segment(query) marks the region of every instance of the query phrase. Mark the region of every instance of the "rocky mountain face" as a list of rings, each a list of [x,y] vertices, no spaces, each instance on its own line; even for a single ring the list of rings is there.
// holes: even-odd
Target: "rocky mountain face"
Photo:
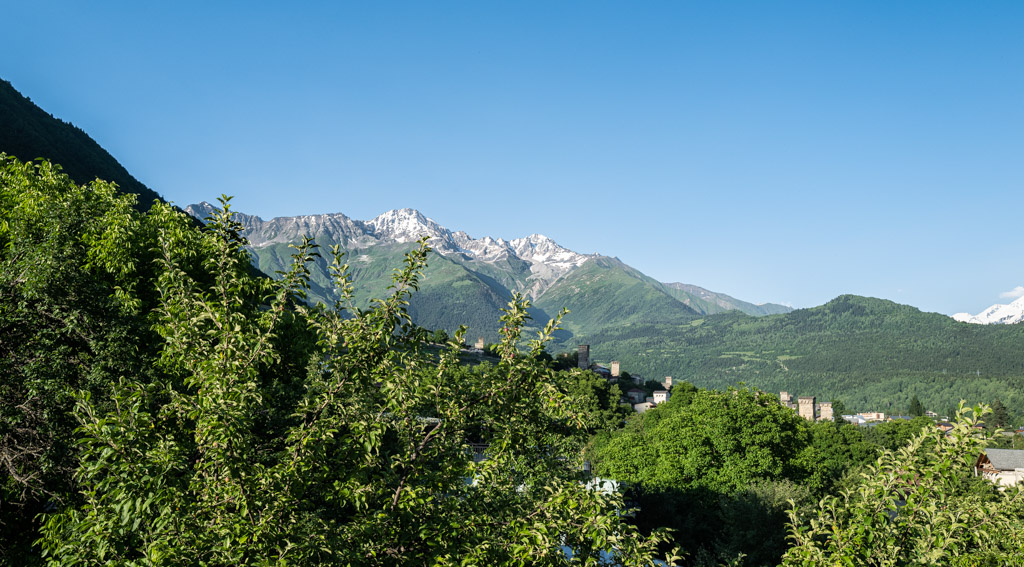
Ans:
[[[366,302],[387,292],[391,271],[401,264],[401,256],[425,235],[434,253],[410,307],[419,325],[450,330],[467,323],[471,334],[497,340],[497,323],[501,310],[513,292],[520,292],[534,303],[534,320],[543,321],[564,307],[569,308],[559,340],[570,347],[573,336],[589,336],[602,327],[641,324],[684,324],[704,315],[736,310],[757,316],[791,311],[782,305],[756,305],[688,284],[663,284],[614,258],[571,251],[540,233],[510,240],[488,237],[474,238],[462,231],[452,231],[413,209],[390,210],[368,221],[354,220],[340,213],[266,219],[237,212],[236,219],[243,224],[257,267],[268,275],[287,268],[292,250],[287,247],[308,235],[324,248],[336,244],[345,252],[357,285],[357,299]],[[335,299],[323,260],[313,267],[309,300],[330,303]],[[186,211],[201,220],[215,210],[207,202],[187,206]]]
[[[438,253],[466,265],[489,264],[493,266],[511,265],[520,267],[509,277],[498,278],[512,291],[518,291],[535,300],[556,281],[594,256],[577,253],[560,246],[550,238],[537,234],[508,241],[487,236],[476,240],[463,231],[453,232],[413,209],[390,210],[368,221],[353,220],[341,213],[276,218],[266,221],[259,217],[240,213],[235,218],[246,227],[246,235],[254,249],[300,241],[305,234],[322,243],[340,244],[344,249],[365,251],[378,246],[388,247],[416,242],[421,237],[428,236],[430,246]],[[187,206],[185,211],[202,220],[215,209],[210,203],[204,202]]]
[[[968,313],[959,313],[952,315],[953,319],[963,322],[978,324],[1014,324],[1024,322],[1024,296],[1017,299],[1009,304],[995,304],[977,315],[972,315]]]

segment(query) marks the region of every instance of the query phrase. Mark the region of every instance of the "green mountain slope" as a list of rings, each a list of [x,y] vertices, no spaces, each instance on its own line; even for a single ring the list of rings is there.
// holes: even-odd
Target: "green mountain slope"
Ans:
[[[622,361],[624,369],[654,378],[670,375],[702,387],[721,388],[740,382],[773,392],[785,390],[796,395],[814,395],[823,400],[842,399],[850,409],[903,412],[914,394],[929,408],[942,413],[962,398],[972,402],[991,401],[997,397],[1016,408],[1024,408],[1024,326],[961,324],[942,314],[924,313],[912,307],[883,300],[846,295],[821,306],[785,314],[757,318],[733,312],[709,316],[678,325],[659,324],[610,326],[576,338],[600,347],[601,356]]]
[[[459,263],[439,254],[430,253],[428,265],[420,282],[420,287],[411,300],[409,312],[418,325],[431,329],[444,329],[452,333],[461,325],[468,326],[467,341],[482,335],[489,342],[497,342],[500,309],[507,304],[510,294],[505,288]],[[354,282],[354,307],[363,308],[369,307],[371,299],[385,297],[392,282],[393,271],[402,265],[404,254],[413,248],[412,244],[389,246],[375,246],[372,250],[352,249],[346,251],[345,262],[349,264],[351,276]],[[255,265],[266,274],[286,270],[290,263],[293,250],[283,243],[276,243],[251,250]],[[339,297],[327,275],[328,258],[319,258],[311,272],[311,288],[308,293],[309,301],[331,304]],[[326,255],[332,242],[327,238],[321,244],[321,254]]]
[[[122,192],[138,194],[138,208],[147,209],[160,195],[137,180],[105,150],[81,129],[54,117],[40,108],[18,92],[9,82],[0,79],[0,151],[24,161],[44,158],[61,165],[64,172],[77,183],[84,184],[98,178],[116,183]]]
[[[665,283],[664,286],[669,294],[700,313],[707,315],[727,312],[733,310],[737,310],[747,314],[757,316],[786,313],[791,312],[792,308],[779,304],[767,303],[758,305],[737,299],[725,294],[710,291],[694,285],[679,283]]]
[[[536,305],[548,312],[556,312],[562,307],[567,307],[572,312],[563,319],[563,326],[574,333],[578,334],[611,325],[636,324],[677,324],[696,318],[699,314],[668,293],[662,284],[623,263],[616,258],[598,257],[587,262],[560,280],[536,301]]]

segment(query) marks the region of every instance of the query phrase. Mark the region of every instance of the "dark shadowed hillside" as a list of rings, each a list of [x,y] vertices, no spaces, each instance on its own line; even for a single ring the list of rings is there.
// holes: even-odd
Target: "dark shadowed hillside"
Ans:
[[[138,195],[138,208],[148,209],[154,199],[161,199],[158,194],[137,180],[103,148],[81,129],[46,112],[20,93],[8,82],[0,79],[0,151],[26,161],[42,158],[61,165],[64,172],[77,183],[84,184],[98,178],[116,183],[123,192]]]

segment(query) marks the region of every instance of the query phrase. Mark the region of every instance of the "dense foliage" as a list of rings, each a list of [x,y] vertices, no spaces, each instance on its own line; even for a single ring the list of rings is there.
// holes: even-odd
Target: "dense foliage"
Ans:
[[[142,218],[134,211],[132,198],[119,198],[113,185],[102,182],[80,187],[48,163],[25,164],[0,156],[0,529],[0,558],[22,555],[33,538],[36,515],[55,506],[68,505],[76,498],[70,476],[76,465],[73,430],[77,424],[72,414],[75,395],[90,395],[99,412],[109,408],[108,386],[124,375],[144,382],[154,377],[158,342],[141,310],[154,307],[155,295],[137,287],[137,280],[152,275],[148,245],[159,214]],[[131,294],[132,302],[122,300]]]
[[[852,487],[822,499],[814,513],[802,518],[794,511],[790,512],[793,545],[785,554],[784,565],[830,565],[899,566],[906,565],[1019,565],[1024,559],[1024,492],[1020,486],[1001,491],[988,481],[974,476],[972,467],[984,441],[978,437],[976,426],[986,407],[967,411],[962,409],[953,429],[947,434],[934,427],[923,429],[905,446],[895,451],[885,450]]]
[[[595,473],[628,482],[631,496],[639,504],[638,525],[648,530],[661,526],[673,528],[676,542],[689,552],[689,563],[699,565],[715,565],[746,555],[745,565],[773,565],[785,550],[785,513],[790,499],[806,502],[815,491],[828,489],[855,458],[843,435],[851,429],[832,423],[813,426],[779,403],[776,397],[746,388],[725,391],[699,390],[686,383],[674,385],[670,402],[630,418],[625,428],[596,436],[590,451]]]
[[[580,455],[589,431],[619,418],[605,413],[612,391],[595,386],[581,371],[558,374],[545,367],[539,355],[556,321],[520,352],[527,302],[517,298],[506,307],[497,361],[470,367],[460,364],[461,332],[438,358],[408,314],[408,302],[419,283],[428,248],[415,249],[395,273],[391,293],[368,309],[350,308],[353,285],[341,256],[331,253],[331,272],[342,299],[332,307],[304,308],[300,300],[316,250],[311,242],[298,249],[292,268],[277,281],[253,275],[239,228],[226,204],[201,231],[182,214],[161,203],[141,215],[107,183],[79,187],[48,164],[26,164],[4,158],[2,184],[3,304],[3,447],[3,561],[18,565],[37,561],[40,550],[50,564],[493,564],[648,563],[662,536],[643,537],[624,519],[621,496],[587,488]],[[38,547],[28,544],[37,537],[33,518],[43,519]],[[28,438],[39,448],[22,454]]]
[[[994,515],[999,530],[1024,528],[1019,497],[1002,498],[990,482],[974,477],[970,468],[984,444],[975,435],[978,420],[960,415],[952,434],[946,438],[930,418],[887,422],[868,428],[828,421],[810,423],[779,404],[775,396],[746,388],[725,391],[699,390],[686,383],[676,385],[669,403],[629,418],[625,429],[598,434],[589,450],[597,474],[626,481],[640,509],[635,521],[643,528],[672,527],[676,542],[690,553],[685,562],[694,566],[736,562],[752,566],[778,565],[783,556],[810,565],[870,565],[869,556],[911,557],[900,542],[884,538],[893,530],[884,517],[872,516],[906,495],[906,491],[892,491],[902,482],[924,490],[925,483],[913,479],[947,476],[944,498],[963,507],[976,506],[971,515],[980,526],[986,513]],[[816,548],[826,536],[841,530],[833,524],[841,521],[852,534],[844,535],[843,554],[859,548],[850,538],[867,538],[866,555],[830,555]],[[939,511],[910,507],[900,529],[926,534],[932,523],[941,524]],[[1013,546],[984,546],[967,536],[960,549],[994,549],[1006,555]],[[953,547],[965,525],[955,524],[947,528],[944,549]],[[941,497],[925,490],[907,505],[926,506],[927,499]],[[942,510],[945,519],[966,512]]]

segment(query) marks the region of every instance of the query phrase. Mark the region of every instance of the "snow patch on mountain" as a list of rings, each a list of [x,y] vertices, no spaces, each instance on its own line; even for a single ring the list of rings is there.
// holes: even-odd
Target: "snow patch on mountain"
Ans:
[[[1008,304],[995,304],[975,316],[968,313],[957,313],[952,316],[955,320],[968,323],[981,324],[1014,324],[1024,322],[1024,296]]]
[[[453,232],[413,208],[389,210],[368,221],[353,220],[340,213],[275,218],[265,222],[261,217],[237,213],[235,218],[245,226],[245,234],[253,248],[260,248],[271,244],[295,242],[308,235],[319,241],[329,241],[341,244],[347,248],[365,249],[378,245],[410,243],[426,236],[430,237],[428,244],[438,253],[466,260],[495,264],[518,259],[527,264],[530,274],[523,292],[535,298],[560,278],[593,257],[566,249],[544,235],[536,234],[508,241],[487,236],[475,240],[463,231]],[[215,210],[207,201],[187,206],[185,211],[202,220]]]

